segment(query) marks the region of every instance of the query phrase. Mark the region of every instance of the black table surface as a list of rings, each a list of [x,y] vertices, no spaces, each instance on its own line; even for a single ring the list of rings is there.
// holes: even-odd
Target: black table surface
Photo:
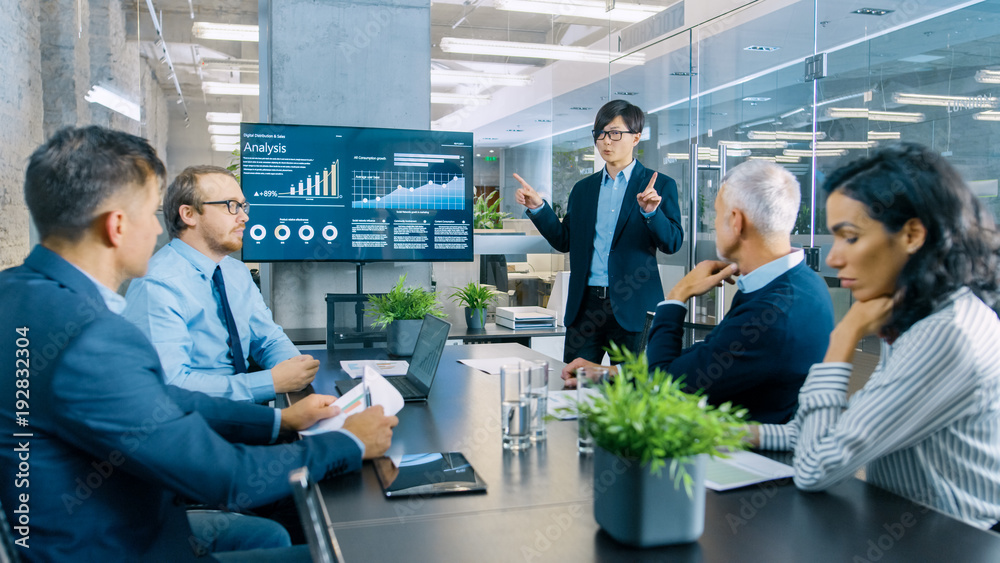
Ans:
[[[561,336],[565,335],[566,331],[565,327],[531,328],[512,329],[488,322],[483,329],[470,329],[466,327],[465,320],[459,322],[453,322],[448,338],[452,340],[461,340],[468,342],[525,339],[536,337]],[[304,329],[285,329],[286,334],[296,345],[315,344],[326,344],[327,328],[306,328]]]
[[[427,403],[409,403],[401,410],[389,455],[444,451],[461,451],[490,487],[485,494],[385,499],[370,463],[366,463],[361,471],[321,483],[337,536],[347,561],[690,561],[694,562],[873,561],[1000,561],[1000,536],[970,526],[855,479],[849,479],[822,493],[800,493],[788,479],[721,493],[707,491],[705,533],[695,544],[639,550],[619,544],[600,530],[593,517],[593,458],[576,453],[576,421],[548,422],[548,440],[520,454],[501,449],[499,376],[482,373],[457,362],[461,359],[513,356],[551,362],[550,388],[560,388],[559,369],[564,365],[518,344],[477,344],[446,347]],[[316,351],[323,364],[313,386],[316,391],[334,394],[333,380],[346,377],[337,360],[369,358],[379,350],[346,350],[328,361],[324,351]]]

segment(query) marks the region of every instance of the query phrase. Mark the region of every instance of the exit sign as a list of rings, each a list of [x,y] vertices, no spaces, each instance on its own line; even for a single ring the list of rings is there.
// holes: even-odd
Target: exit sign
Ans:
[[[486,161],[497,161],[499,157],[495,156],[487,156],[483,158]]]

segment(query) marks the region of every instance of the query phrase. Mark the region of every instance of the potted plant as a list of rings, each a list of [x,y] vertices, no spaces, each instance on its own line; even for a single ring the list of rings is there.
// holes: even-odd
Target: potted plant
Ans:
[[[488,194],[484,192],[475,197],[473,209],[474,215],[474,229],[502,229],[504,220],[512,217],[510,213],[499,211],[499,207],[502,200],[498,192],[492,192]],[[492,204],[488,201],[493,199]]]
[[[367,314],[374,316],[373,326],[387,329],[387,352],[395,356],[411,356],[413,351],[423,318],[428,313],[442,318],[446,318],[436,293],[421,287],[404,287],[407,274],[403,274],[395,285],[386,295],[369,295],[368,306],[364,309]]]
[[[701,393],[689,394],[681,390],[681,382],[659,369],[650,374],[645,354],[637,356],[612,344],[610,352],[612,361],[621,364],[618,377],[600,385],[592,403],[578,404],[573,409],[585,417],[584,424],[594,439],[594,515],[599,525],[614,539],[625,544],[641,547],[692,542],[700,537],[704,529],[705,469],[707,456],[724,456],[722,449],[744,449],[746,410],[727,403],[717,407],[710,405]]]
[[[450,296],[455,303],[465,306],[465,315],[468,328],[473,329],[480,329],[484,328],[487,306],[496,300],[498,295],[496,291],[488,286],[473,281],[460,288],[452,288],[456,290]]]

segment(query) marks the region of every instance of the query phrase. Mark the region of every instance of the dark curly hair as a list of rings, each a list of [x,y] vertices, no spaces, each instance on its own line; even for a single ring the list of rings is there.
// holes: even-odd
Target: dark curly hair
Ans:
[[[918,321],[932,313],[953,291],[964,286],[970,288],[983,302],[992,307],[996,302],[998,286],[998,254],[1000,239],[993,218],[962,180],[959,173],[940,155],[919,144],[899,143],[874,152],[871,156],[853,162],[835,171],[824,184],[827,193],[839,192],[865,205],[870,216],[881,223],[889,233],[896,233],[912,218],[918,218],[926,229],[925,243],[907,261],[897,280],[892,316],[882,330],[884,336],[893,340]]]

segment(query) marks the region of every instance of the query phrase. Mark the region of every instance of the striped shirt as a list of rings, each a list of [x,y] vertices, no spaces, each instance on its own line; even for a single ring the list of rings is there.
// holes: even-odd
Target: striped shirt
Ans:
[[[954,292],[934,313],[916,323],[890,345],[883,343],[880,362],[867,384],[847,401],[846,392],[852,366],[847,363],[814,364],[799,394],[799,409],[794,419],[786,425],[761,425],[760,430],[761,449],[794,450],[795,485],[804,490],[822,490],[866,467],[867,482],[939,510],[979,528],[989,528],[1000,519],[1000,346],[1000,319],[966,287]]]

